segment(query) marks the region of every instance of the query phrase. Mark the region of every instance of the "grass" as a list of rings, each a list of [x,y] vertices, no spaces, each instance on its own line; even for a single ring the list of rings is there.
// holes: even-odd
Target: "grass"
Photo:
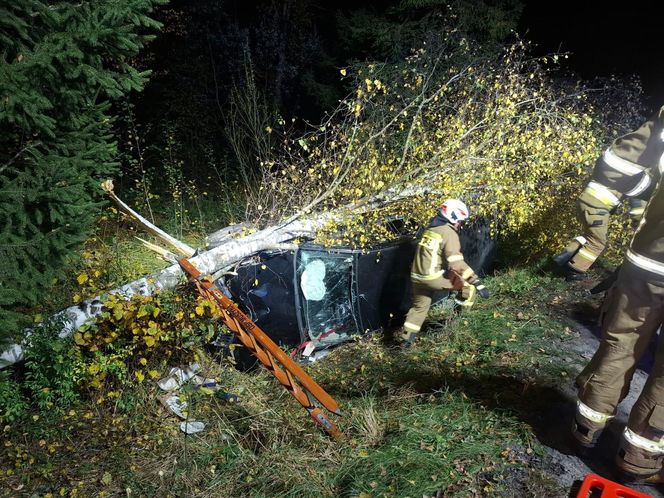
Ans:
[[[150,382],[123,392],[122,399],[96,404],[94,394],[56,421],[44,416],[4,427],[5,440],[0,455],[0,487],[13,496],[109,496],[266,497],[341,496],[345,497],[500,496],[565,496],[541,463],[544,450],[534,436],[534,422],[556,395],[554,387],[569,380],[576,365],[568,361],[564,344],[571,340],[567,321],[556,311],[556,304],[572,298],[564,282],[545,276],[537,269],[506,270],[486,283],[493,292],[491,300],[479,301],[473,309],[455,316],[442,306],[435,309],[421,340],[405,353],[388,349],[380,335],[368,336],[337,348],[327,357],[309,367],[309,372],[341,405],[345,416],[337,420],[346,437],[338,442],[332,441],[314,425],[306,413],[263,369],[250,374],[238,372],[226,361],[207,355],[201,356],[205,376],[217,378],[224,390],[240,394],[241,402],[231,404],[197,390],[187,393],[192,418],[206,422],[205,432],[187,437],[178,430],[178,421],[156,401],[158,388]]]

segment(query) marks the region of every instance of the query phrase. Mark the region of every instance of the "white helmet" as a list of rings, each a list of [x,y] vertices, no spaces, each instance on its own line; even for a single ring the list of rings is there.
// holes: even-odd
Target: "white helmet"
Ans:
[[[448,221],[453,224],[467,220],[469,216],[469,211],[466,205],[462,201],[455,199],[448,199],[439,207],[439,214]]]

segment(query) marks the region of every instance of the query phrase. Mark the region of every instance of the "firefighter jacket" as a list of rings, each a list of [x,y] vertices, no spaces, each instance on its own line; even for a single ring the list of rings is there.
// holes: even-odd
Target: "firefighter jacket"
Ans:
[[[634,275],[647,281],[664,284],[664,186],[661,181],[647,206],[644,216],[627,252],[623,267]],[[664,151],[659,160],[664,163]],[[664,145],[664,136],[660,136],[660,139]]]
[[[478,277],[470,266],[464,261],[459,236],[456,229],[446,221],[442,222],[440,217],[436,217],[424,232],[419,242],[411,269],[411,280],[415,282],[430,282],[442,278],[447,280],[445,288],[453,288],[460,289],[463,285],[464,281],[472,285],[478,281]],[[446,271],[452,269],[461,277],[462,281],[457,283],[458,277],[454,278]]]
[[[664,168],[662,161],[662,132],[664,128],[664,105],[653,117],[636,130],[616,139],[598,160],[593,171],[592,178],[585,191],[600,201],[609,209],[615,208],[620,202],[622,196],[631,197],[648,200],[654,191]]]

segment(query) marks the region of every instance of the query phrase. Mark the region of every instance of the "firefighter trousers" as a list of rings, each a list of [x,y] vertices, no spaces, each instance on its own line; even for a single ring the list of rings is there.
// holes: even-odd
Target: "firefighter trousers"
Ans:
[[[412,296],[412,305],[406,317],[403,328],[402,340],[408,340],[412,334],[419,332],[428,314],[432,301],[433,294],[443,290],[452,290],[452,283],[447,279],[442,276],[430,281],[421,281],[411,280]]]
[[[648,282],[624,269],[620,272],[617,283],[610,289],[602,309],[602,338],[598,349],[589,363],[576,379],[579,401],[592,412],[608,418],[614,415],[618,404],[627,395],[632,377],[639,361],[648,348],[651,340],[664,321],[664,287]],[[652,370],[642,392],[633,407],[623,437],[617,462],[620,467],[635,474],[652,474],[658,471],[664,458],[664,341],[660,340]]]

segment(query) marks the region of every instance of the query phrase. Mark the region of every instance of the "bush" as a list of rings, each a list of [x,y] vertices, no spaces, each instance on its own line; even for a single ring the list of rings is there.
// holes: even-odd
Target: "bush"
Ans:
[[[32,402],[42,411],[54,411],[61,413],[68,407],[76,403],[79,399],[76,367],[78,352],[73,346],[73,341],[69,338],[60,338],[59,334],[65,326],[64,320],[53,319],[35,327],[26,340],[25,355],[25,363],[26,371],[24,384],[30,392]]]
[[[156,379],[164,362],[172,360],[178,363],[191,361],[195,357],[197,349],[215,334],[215,326],[209,321],[213,314],[213,303],[202,299],[196,299],[191,292],[176,290],[151,296],[134,295],[129,301],[117,295],[107,296],[104,300],[104,310],[94,323],[82,326],[73,335],[74,347],[80,352],[76,366],[82,385],[96,389],[129,386],[142,382],[147,378]]]
[[[20,389],[19,383],[15,381],[7,371],[0,371],[0,423],[12,422],[23,417],[27,411],[28,405]]]

